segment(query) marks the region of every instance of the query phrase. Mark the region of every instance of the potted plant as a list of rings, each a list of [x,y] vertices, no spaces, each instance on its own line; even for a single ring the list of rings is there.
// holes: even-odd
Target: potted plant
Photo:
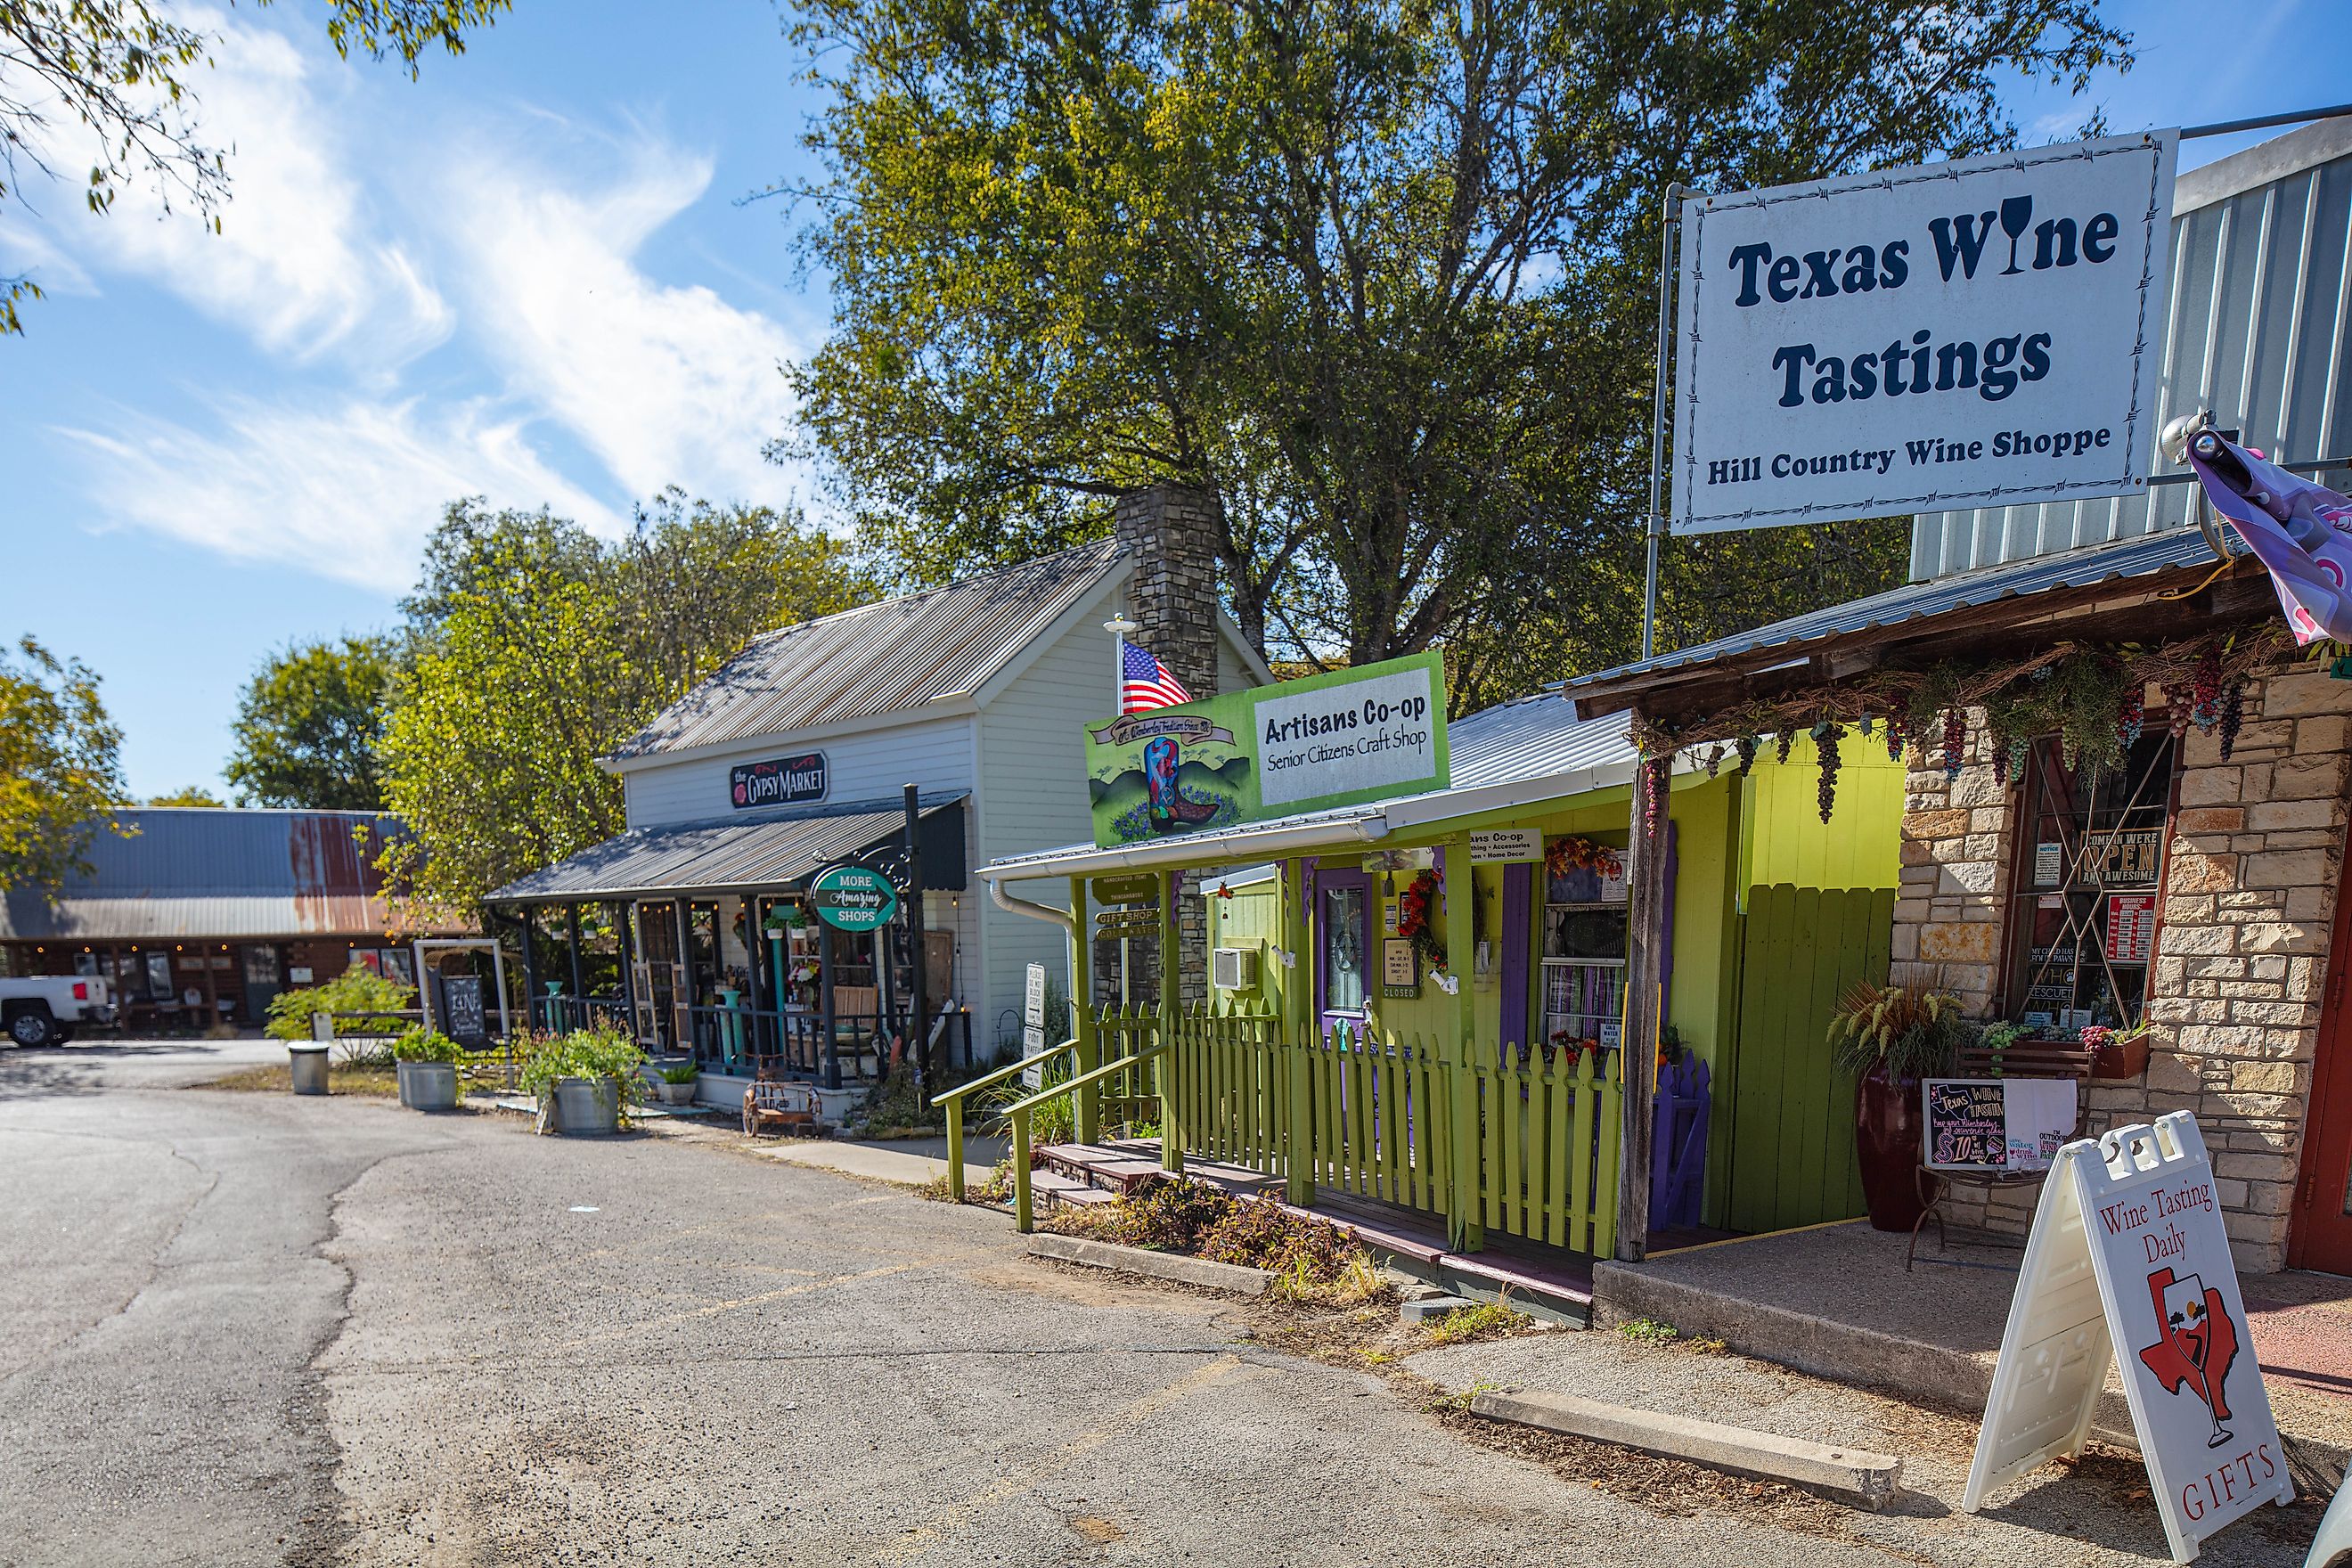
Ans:
[[[521,1070],[521,1087],[539,1100],[539,1131],[569,1135],[613,1134],[621,1130],[626,1108],[642,1100],[645,1085],[640,1074],[646,1058],[635,1040],[608,1023],[568,1034],[534,1051]]]
[[[1955,996],[1904,987],[1861,984],[1848,994],[1827,1030],[1835,1068],[1856,1075],[1856,1131],[1858,1162],[1871,1223],[1879,1231],[1906,1231],[1916,1226],[1923,1208],[1916,1173],[1921,1159],[1922,1124],[1920,1079],[1951,1072],[1959,1047],[1973,1033]]]
[[[662,1065],[656,1070],[658,1081],[654,1087],[662,1104],[673,1106],[691,1105],[694,1101],[699,1069],[691,1060],[683,1062]]]
[[[420,1025],[413,1025],[402,1032],[393,1045],[400,1103],[412,1109],[432,1112],[456,1110],[459,1097],[457,1068],[464,1055],[463,1047],[446,1036]]]
[[[2079,1043],[2092,1052],[2091,1077],[2103,1080],[2132,1079],[2146,1072],[2150,1054],[2149,1026],[2145,1022],[2127,1029],[2093,1025],[2080,1029]]]

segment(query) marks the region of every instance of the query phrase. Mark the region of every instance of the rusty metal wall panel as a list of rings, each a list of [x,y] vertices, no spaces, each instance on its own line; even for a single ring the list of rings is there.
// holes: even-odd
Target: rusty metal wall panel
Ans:
[[[2273,459],[2299,463],[2352,452],[2352,121],[2322,121],[2180,176],[2173,232],[2173,270],[2156,424],[2202,407]],[[2189,525],[2193,486],[2168,484],[2130,497],[1920,515],[1914,521],[1911,574],[1916,581]],[[2352,474],[2337,469],[2321,480],[2342,489]],[[2180,472],[2158,458],[2156,472]]]

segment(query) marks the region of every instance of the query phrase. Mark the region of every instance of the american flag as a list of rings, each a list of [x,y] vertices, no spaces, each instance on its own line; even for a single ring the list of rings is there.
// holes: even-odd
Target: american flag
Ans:
[[[1150,652],[1122,638],[1120,642],[1120,712],[1124,714],[1191,701],[1190,694],[1160,660]]]

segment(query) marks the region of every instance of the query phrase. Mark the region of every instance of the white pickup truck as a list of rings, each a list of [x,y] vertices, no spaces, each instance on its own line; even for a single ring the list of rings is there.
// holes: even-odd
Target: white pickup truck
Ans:
[[[30,1047],[63,1043],[71,1038],[75,1028],[83,1024],[105,1025],[113,1022],[115,1010],[107,981],[95,976],[0,977],[0,1025],[16,1046]]]

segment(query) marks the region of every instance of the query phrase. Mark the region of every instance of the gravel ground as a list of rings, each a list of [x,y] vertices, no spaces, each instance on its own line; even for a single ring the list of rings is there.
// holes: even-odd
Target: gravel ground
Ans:
[[[1261,1310],[1028,1260],[1003,1216],[922,1203],[900,1189],[743,1153],[732,1134],[678,1127],[610,1142],[536,1138],[512,1115],[420,1116],[381,1102],[191,1091],[173,1086],[276,1048],[236,1045],[0,1055],[0,1152],[16,1201],[0,1212],[0,1563],[1281,1563],[1804,1565],[2137,1562],[2158,1553],[2149,1505],[2117,1495],[2136,1472],[2044,1483],[1979,1522],[1946,1514],[1932,1490],[1910,1513],[1874,1520],[1818,1499],[1484,1423],[1435,1403],[1421,1377],[1273,1349]],[[1593,1335],[1555,1334],[1415,1356],[1412,1372],[1443,1383],[1559,1375],[1576,1385],[1742,1402],[1751,1422],[1864,1419],[1863,1407],[1775,1391],[1771,1373]],[[2244,1527],[2217,1541],[2207,1561],[2291,1564],[2299,1552]],[[1930,1438],[1882,1413],[1890,1442],[1928,1474]]]

